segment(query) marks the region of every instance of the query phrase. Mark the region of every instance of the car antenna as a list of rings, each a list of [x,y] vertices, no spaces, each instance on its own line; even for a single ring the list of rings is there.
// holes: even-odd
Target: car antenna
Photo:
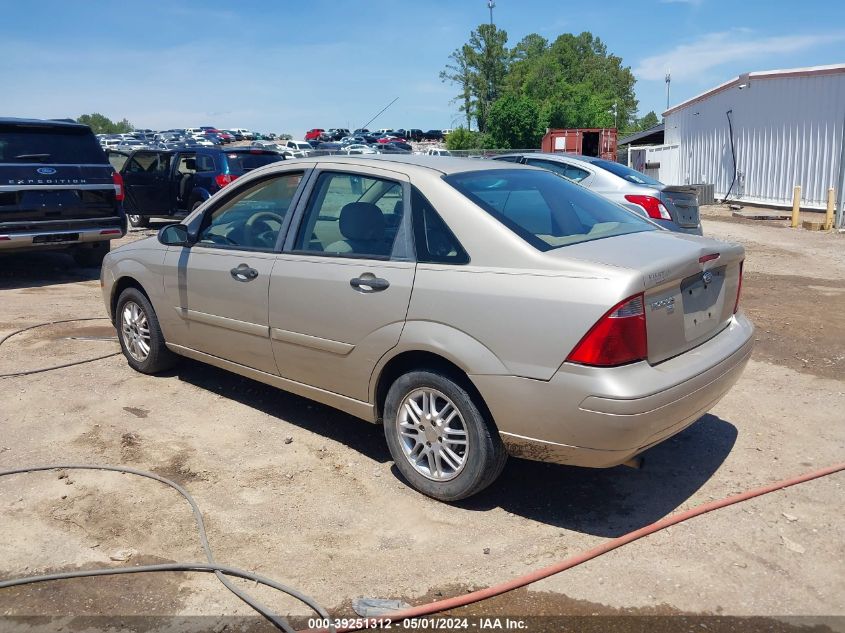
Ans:
[[[358,128],[361,129],[366,129],[368,125],[372,123],[376,119],[399,99],[398,95],[394,100],[393,100],[366,123]]]

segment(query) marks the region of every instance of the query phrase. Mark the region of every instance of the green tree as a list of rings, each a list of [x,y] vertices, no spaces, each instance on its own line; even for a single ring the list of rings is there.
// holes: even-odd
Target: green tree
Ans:
[[[490,108],[488,120],[488,133],[497,147],[509,149],[519,149],[538,147],[544,130],[540,123],[540,110],[536,103],[527,96],[510,94],[502,97],[494,102]]]
[[[473,79],[473,71],[470,67],[470,58],[472,54],[469,45],[465,44],[451,53],[449,57],[451,61],[440,74],[441,81],[455,83],[460,87],[460,93],[452,100],[460,103],[459,109],[465,116],[467,129],[470,129],[474,110]]]
[[[655,112],[651,111],[648,113],[638,121],[638,126],[640,130],[645,130],[655,126],[659,124],[660,122]]]
[[[479,131],[485,132],[487,123],[487,116],[491,105],[502,93],[509,66],[510,54],[507,48],[507,33],[494,25],[482,24],[470,34],[469,41],[450,55],[451,61],[440,75],[440,79],[457,84],[461,89],[456,99],[462,103],[461,109],[467,117],[468,126],[474,117]]]
[[[480,134],[463,127],[458,127],[450,132],[446,138],[446,147],[450,150],[466,150],[479,148]]]
[[[118,122],[114,122],[104,115],[96,113],[84,114],[78,117],[77,122],[87,125],[97,134],[112,134],[127,133],[134,130],[133,125],[125,118]]]

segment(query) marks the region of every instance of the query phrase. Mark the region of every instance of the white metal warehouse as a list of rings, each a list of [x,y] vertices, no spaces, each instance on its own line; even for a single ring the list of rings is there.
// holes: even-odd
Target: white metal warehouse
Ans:
[[[649,148],[647,155],[640,158],[649,167],[659,167],[658,178],[670,184],[713,183],[716,197],[774,206],[791,206],[794,185],[802,187],[801,207],[823,209],[826,205],[828,187],[836,190],[841,217],[843,180],[845,176],[845,145],[842,138],[845,125],[845,64],[759,72],[744,74],[665,111],[665,145]]]

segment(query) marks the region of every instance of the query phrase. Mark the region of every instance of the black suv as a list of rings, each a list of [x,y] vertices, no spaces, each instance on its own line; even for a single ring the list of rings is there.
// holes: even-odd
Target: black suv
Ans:
[[[121,179],[109,163],[97,139],[88,126],[69,121],[10,118],[0,118],[0,253],[39,249],[67,249],[80,266],[98,266],[109,249],[110,240],[122,237],[126,232],[126,218],[122,208],[123,188]]]
[[[237,147],[226,149],[200,146],[166,150],[142,149],[130,153],[109,151],[109,160],[122,177],[126,191],[126,209],[130,225],[137,227],[147,227],[151,217],[183,217],[239,176],[253,169],[285,158],[280,152],[252,147]]]

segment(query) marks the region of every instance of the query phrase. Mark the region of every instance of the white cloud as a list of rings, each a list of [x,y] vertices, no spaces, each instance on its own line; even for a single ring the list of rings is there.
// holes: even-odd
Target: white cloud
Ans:
[[[666,72],[670,68],[674,79],[692,78],[708,70],[726,64],[741,61],[748,64],[752,61],[765,56],[786,54],[845,40],[845,32],[824,33],[813,35],[797,35],[762,37],[755,37],[753,33],[747,29],[738,29],[730,31],[708,34],[689,44],[681,44],[669,51],[642,59],[633,72],[639,80],[663,80]],[[757,70],[752,67],[747,67],[748,71]]]

